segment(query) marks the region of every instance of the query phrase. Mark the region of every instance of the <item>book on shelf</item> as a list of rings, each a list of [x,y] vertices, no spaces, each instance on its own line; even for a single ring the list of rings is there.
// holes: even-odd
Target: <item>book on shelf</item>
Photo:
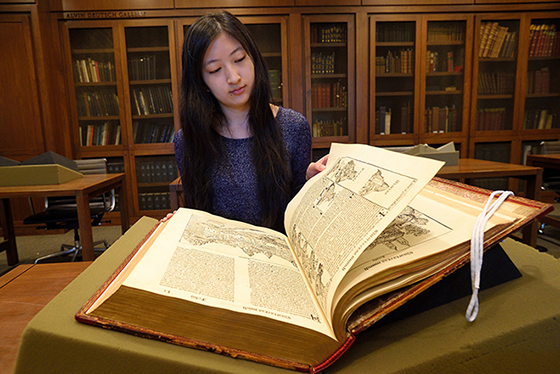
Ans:
[[[79,130],[80,141],[82,146],[93,146],[116,145],[121,144],[121,129],[118,122],[110,121],[105,121],[104,123],[98,124],[88,124],[80,125]]]
[[[100,61],[89,58],[86,59],[75,59],[73,67],[74,69],[74,77],[77,82],[84,83],[109,82],[116,82],[116,76],[114,64],[112,61]]]
[[[506,108],[502,107],[498,107],[496,108],[481,108],[477,109],[477,131],[493,131],[506,130]]]
[[[481,42],[479,48],[479,58],[487,57],[490,45],[492,44],[496,31],[497,33],[498,22],[487,22],[481,23],[480,32],[481,36],[480,37]]]
[[[509,32],[509,30],[506,34],[506,38],[504,42],[504,45],[500,53],[499,57],[504,58],[512,58],[514,57],[517,45],[517,31],[513,31]]]
[[[347,134],[347,121],[346,117],[339,119],[319,120],[315,120],[312,125],[312,137],[335,136],[343,136]]]
[[[383,135],[387,135],[391,134],[392,130],[392,109],[384,106],[380,106],[377,111],[376,117],[377,121],[378,134]]]
[[[492,45],[489,49],[490,49],[488,55],[489,58],[498,58],[502,49],[508,29],[508,27],[502,26],[498,26],[496,36],[494,41]]]
[[[530,28],[529,57],[541,57],[560,56],[560,42],[558,39],[560,36],[560,31],[556,31],[556,24],[531,24]]]
[[[487,28],[488,35],[486,41],[485,45],[483,46],[482,57],[484,58],[488,58],[491,51],[496,40],[498,32],[499,24],[498,22],[492,22],[489,28]]]
[[[559,126],[557,119],[557,114],[548,109],[526,109],[524,116],[523,129],[529,130],[536,129],[547,129],[558,128]]]
[[[172,95],[171,88],[166,85],[157,85],[159,86],[135,88],[132,89],[132,98],[133,103],[132,107],[134,116],[135,115],[166,114],[173,113],[172,102]]]
[[[433,133],[442,133],[449,132],[460,131],[459,126],[457,122],[457,109],[455,105],[450,106],[452,107],[447,106],[443,107],[427,107],[425,111],[426,131]]]
[[[471,231],[489,196],[489,191],[433,177],[444,162],[399,153],[359,144],[335,144],[331,148],[327,169],[306,183],[289,204],[285,213],[285,235],[272,230],[219,217],[200,211],[181,208],[155,228],[76,315],[78,321],[154,339],[300,371],[319,372],[346,352],[362,331],[468,261]],[[488,246],[552,209],[550,205],[509,196],[486,225],[483,245]]]

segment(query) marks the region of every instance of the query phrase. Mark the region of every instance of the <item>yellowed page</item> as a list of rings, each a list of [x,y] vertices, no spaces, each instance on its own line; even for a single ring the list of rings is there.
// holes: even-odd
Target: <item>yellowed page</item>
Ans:
[[[330,311],[337,287],[356,260],[368,246],[397,216],[435,175],[444,162],[406,155],[365,145],[353,144],[332,144],[327,169],[309,181],[290,203],[287,209],[285,219],[285,228],[295,253],[323,310]]]
[[[226,219],[203,212],[181,208],[175,213],[149,250],[130,273],[124,282],[125,286],[136,288],[213,307],[262,316],[309,328],[333,337],[332,330],[323,317],[307,286],[292,254],[286,237],[276,231]]]

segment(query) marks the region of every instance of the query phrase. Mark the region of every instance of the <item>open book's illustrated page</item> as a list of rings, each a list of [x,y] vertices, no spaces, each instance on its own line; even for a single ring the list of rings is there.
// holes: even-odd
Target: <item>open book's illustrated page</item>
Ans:
[[[310,180],[289,204],[285,216],[285,226],[288,237],[322,309],[330,322],[334,296],[340,282],[357,259],[368,246],[408,205],[412,200],[435,175],[444,162],[418,157],[412,157],[394,152],[364,145],[333,144],[331,150],[326,170]]]
[[[262,316],[306,327],[333,337],[331,329],[320,316],[318,308],[297,265],[285,236],[275,231],[221,218],[199,211],[179,209],[168,222],[163,235],[158,236],[152,246],[126,279],[123,285],[189,301],[209,306]]]

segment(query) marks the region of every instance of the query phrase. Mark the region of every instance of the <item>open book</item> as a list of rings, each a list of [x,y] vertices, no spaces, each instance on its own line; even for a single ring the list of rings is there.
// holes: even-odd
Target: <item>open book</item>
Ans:
[[[314,372],[324,369],[348,349],[359,332],[468,261],[472,228],[489,195],[489,191],[434,177],[443,162],[401,154],[369,146],[333,144],[327,169],[309,181],[289,204],[285,214],[286,236],[268,229],[226,219],[199,211],[180,208],[170,219],[160,223],[105,284],[75,316],[79,321],[148,337],[295,370]],[[510,196],[488,222],[485,231],[485,247],[492,244],[550,209],[549,205]]]

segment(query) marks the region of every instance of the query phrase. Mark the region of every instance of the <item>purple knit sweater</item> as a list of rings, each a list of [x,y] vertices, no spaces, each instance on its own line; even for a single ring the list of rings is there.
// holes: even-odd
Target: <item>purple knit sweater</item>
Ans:
[[[259,220],[261,209],[257,196],[258,192],[255,168],[252,161],[251,151],[253,142],[252,138],[238,139],[223,138],[227,155],[213,181],[214,195],[212,213],[228,218],[253,224],[260,225]],[[282,133],[289,157],[288,162],[294,178],[292,196],[296,194],[306,181],[306,171],[310,161],[311,137],[308,121],[303,115],[293,110],[280,107],[276,118]],[[184,148],[182,130],[179,130],[174,138],[175,153],[179,170],[182,171],[183,149]],[[282,227],[277,230],[284,231]],[[282,216],[279,221],[284,221]]]

